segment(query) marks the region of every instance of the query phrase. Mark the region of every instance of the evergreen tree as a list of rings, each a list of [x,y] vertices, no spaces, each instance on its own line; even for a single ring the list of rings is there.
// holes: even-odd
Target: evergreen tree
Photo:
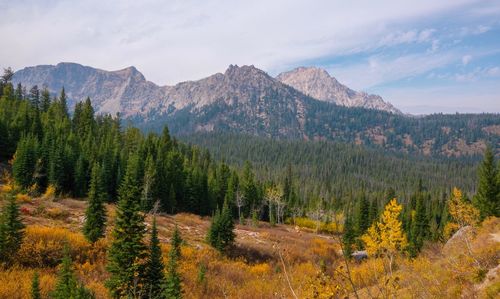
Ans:
[[[60,116],[67,118],[68,116],[67,98],[66,95],[64,87],[61,90],[61,92],[59,98],[59,103],[62,115]]]
[[[22,137],[18,144],[13,165],[13,176],[17,183],[23,188],[29,188],[34,182],[34,175],[36,166],[38,142],[32,134]]]
[[[429,231],[429,222],[425,205],[425,197],[423,192],[419,191],[416,197],[416,209],[412,213],[412,218],[410,230],[411,230],[409,240],[409,248],[410,256],[415,257],[421,249],[423,245],[424,240],[428,238],[430,234]]]
[[[175,255],[179,258],[181,257],[181,245],[183,241],[182,239],[177,225],[176,225],[174,229],[174,230],[171,241],[171,245],[174,251],[175,251]]]
[[[165,298],[173,299],[177,299],[182,298],[181,276],[178,272],[178,259],[180,258],[177,254],[177,252],[174,246],[172,246],[169,252],[169,260],[167,266],[167,275],[164,293]]]
[[[225,203],[221,213],[218,209],[213,217],[211,225],[207,234],[207,240],[210,245],[221,252],[223,252],[229,248],[233,244],[235,236],[234,231],[234,223],[228,206]]]
[[[38,272],[35,272],[32,280],[31,293],[31,299],[41,299],[40,289],[39,280],[39,276]]]
[[[145,171],[144,175],[142,192],[141,197],[141,207],[143,211],[147,212],[152,209],[154,204],[153,191],[155,187],[156,179],[156,175],[155,164],[152,155],[148,155],[145,164]]]
[[[10,263],[12,258],[13,258],[20,247],[21,246],[24,234],[24,225],[21,220],[18,206],[14,197],[10,197],[7,201],[2,210],[2,214],[0,216],[0,262]]]
[[[40,106],[40,92],[37,85],[34,85],[30,90],[30,94],[29,99],[33,107],[38,110]]]
[[[112,297],[119,297],[138,296],[142,293],[140,281],[143,276],[144,267],[143,260],[146,255],[146,247],[143,242],[143,238],[145,230],[144,221],[144,217],[140,211],[139,199],[141,191],[137,183],[140,177],[139,168],[139,158],[137,154],[132,154],[128,159],[126,171],[118,193],[119,197],[116,214],[115,226],[113,232],[113,241],[108,252],[108,263],[107,268],[111,275],[110,279],[107,282],[107,286],[110,290]]]
[[[69,247],[66,243],[64,250],[64,255],[62,260],[61,267],[58,274],[58,278],[55,289],[51,294],[51,298],[58,299],[66,299],[70,298],[79,299],[87,299],[94,298],[93,294],[84,287],[83,284],[79,283],[74,273],[70,254]]]
[[[47,112],[50,106],[51,101],[50,96],[50,94],[46,86],[44,88],[41,93],[41,97],[40,110],[43,112]]]
[[[485,152],[483,161],[479,168],[479,181],[477,194],[473,199],[473,203],[479,210],[482,219],[489,216],[493,216],[500,217],[500,187],[498,166],[496,164],[493,152],[489,146]]]
[[[83,228],[83,232],[88,241],[93,243],[105,235],[106,216],[106,209],[104,205],[108,198],[104,184],[102,170],[99,163],[95,162],[92,168],[92,171],[87,203],[87,207],[85,213],[85,222]]]
[[[344,223],[343,235],[342,240],[343,245],[344,255],[346,258],[350,258],[352,253],[352,248],[355,242],[356,235],[354,227],[352,222],[352,218],[349,211],[347,211]]]
[[[162,298],[163,292],[163,288],[166,283],[164,273],[164,267],[162,258],[162,254],[160,244],[158,237],[156,215],[153,219],[149,249],[148,257],[146,262],[145,273],[145,291],[148,298]]]
[[[370,225],[370,205],[369,200],[368,200],[364,191],[362,191],[361,195],[358,202],[357,224],[357,234],[360,235],[364,234]]]

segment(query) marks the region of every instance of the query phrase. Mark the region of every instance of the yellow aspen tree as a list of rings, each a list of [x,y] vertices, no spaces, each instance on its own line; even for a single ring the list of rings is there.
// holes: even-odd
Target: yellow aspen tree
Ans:
[[[392,275],[392,267],[395,255],[399,252],[403,252],[408,245],[408,242],[405,234],[402,228],[402,223],[399,219],[399,216],[402,210],[402,205],[398,204],[396,199],[394,198],[386,205],[383,213],[379,221],[373,224],[361,238],[365,245],[368,255],[373,256],[382,256],[387,258],[389,262],[389,270]]]

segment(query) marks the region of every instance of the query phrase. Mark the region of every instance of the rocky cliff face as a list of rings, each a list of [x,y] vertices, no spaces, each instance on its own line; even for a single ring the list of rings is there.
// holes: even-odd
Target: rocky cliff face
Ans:
[[[329,102],[348,107],[360,107],[385,111],[398,114],[402,113],[391,104],[382,100],[381,96],[368,94],[364,92],[357,92],[338,82],[335,78],[330,76],[326,70],[313,67],[300,67],[290,71],[282,73],[277,76],[278,80],[302,92],[307,95],[316,99]]]
[[[28,67],[16,72],[13,79],[14,83],[20,82],[25,86],[30,87],[36,85],[40,87],[45,86],[53,93],[57,93],[64,87],[69,100],[68,103],[71,109],[75,103],[84,99],[90,97],[95,108],[98,113],[110,113],[114,114],[119,112],[127,116],[144,112],[144,106],[151,101],[159,101],[163,96],[162,89],[153,83],[145,80],[144,76],[134,67],[129,67],[125,69],[116,71],[106,71],[73,63],[60,63],[55,66],[47,65]]]
[[[275,79],[253,66],[230,66],[225,73],[218,73],[200,80],[183,82],[173,86],[159,86],[146,80],[144,76],[134,67],[130,67],[116,71],[106,71],[74,63],[60,63],[54,66],[48,65],[28,67],[16,72],[14,76],[14,83],[19,82],[28,87],[35,85],[40,87],[45,86],[53,93],[57,93],[64,86],[69,99],[70,108],[78,101],[90,97],[97,112],[114,114],[119,112],[126,117],[136,115],[151,115],[170,112],[174,109],[182,109],[189,106],[197,109],[221,100],[230,105],[247,102],[251,99],[265,97],[264,89],[283,90],[287,97],[293,92],[295,98],[301,96],[279,82],[283,83],[313,98],[348,107],[361,107],[399,113],[401,112],[378,96],[354,91],[341,84],[324,70],[316,68],[298,68],[292,71],[281,74]]]

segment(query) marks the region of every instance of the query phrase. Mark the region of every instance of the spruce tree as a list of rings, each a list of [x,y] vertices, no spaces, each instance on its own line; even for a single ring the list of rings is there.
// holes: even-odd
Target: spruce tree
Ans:
[[[148,298],[162,298],[163,293],[163,289],[166,282],[164,272],[164,267],[162,258],[162,254],[160,244],[158,237],[156,217],[154,217],[152,226],[148,257],[146,262],[145,273],[145,291]]]
[[[171,240],[171,245],[177,257],[180,258],[181,256],[181,245],[183,241],[182,239],[177,225],[175,225],[174,231]]]
[[[174,240],[181,240],[180,236],[177,229],[176,229],[172,238],[172,244],[171,248],[169,252],[169,260],[167,266],[167,274],[164,295],[165,298],[173,299],[182,298],[181,276],[178,272],[178,261],[180,258],[180,253],[179,248],[175,243],[180,243]],[[179,235],[176,237],[175,235]]]
[[[225,203],[223,208],[220,213],[218,209],[213,217],[211,225],[207,234],[207,240],[210,245],[219,251],[223,252],[229,248],[234,242],[235,237],[234,230],[234,223],[227,203]]]
[[[370,204],[368,200],[364,191],[362,191],[362,192],[359,199],[358,205],[357,226],[357,234],[360,235],[364,234],[370,225]]]
[[[482,219],[489,216],[493,216],[500,217],[500,187],[498,166],[496,164],[493,151],[489,146],[485,152],[483,160],[479,168],[479,181],[477,194],[473,199],[474,205],[478,208]]]
[[[416,207],[412,215],[410,231],[409,238],[409,250],[410,256],[415,257],[421,249],[423,245],[424,240],[430,236],[429,227],[429,222],[426,209],[425,202],[425,198],[427,198],[422,191],[419,191],[416,196]]]
[[[356,235],[354,227],[352,222],[352,218],[350,214],[350,212],[346,212],[342,239],[344,255],[346,258],[350,258],[352,253],[352,248],[355,242]]]
[[[16,182],[23,188],[29,188],[34,182],[34,177],[36,165],[37,157],[37,153],[38,143],[35,137],[32,134],[22,137],[18,144],[13,163],[13,176]]]
[[[59,103],[62,115],[61,116],[67,119],[68,115],[67,99],[64,87],[61,90],[61,92],[59,98]]]
[[[83,284],[79,283],[74,273],[72,262],[68,245],[66,243],[64,250],[64,255],[62,260],[61,267],[58,274],[58,278],[55,289],[51,294],[51,298],[58,299],[66,299],[70,298],[79,299],[87,299],[94,298],[93,294],[84,287]]]
[[[108,198],[104,184],[102,170],[99,163],[95,162],[92,168],[91,180],[88,194],[87,207],[85,213],[85,222],[83,228],[83,232],[88,241],[93,243],[105,235],[106,216],[106,209],[104,205]]]
[[[156,180],[156,175],[155,164],[152,155],[148,155],[145,164],[145,171],[144,175],[142,192],[141,197],[141,207],[144,212],[150,211],[153,207],[154,203],[153,192],[155,188]]]
[[[35,272],[33,276],[31,288],[31,299],[41,299],[40,289],[39,280],[39,276],[38,272]]]
[[[144,217],[140,211],[139,198],[140,200],[140,188],[138,184],[140,176],[139,169],[139,159],[137,154],[132,154],[129,158],[127,164],[127,168],[121,185],[118,191],[119,199],[116,211],[116,218],[113,233],[113,240],[108,253],[108,261],[107,268],[111,275],[110,279],[107,281],[107,285],[113,297],[130,297],[139,296],[142,292],[140,283],[143,277],[144,267],[143,261],[146,256],[146,247],[143,240],[145,230],[144,221]]]
[[[21,220],[18,206],[14,197],[10,196],[7,201],[7,202],[3,208],[0,217],[0,262],[10,263],[20,247],[21,246],[24,234],[24,225]]]
[[[41,100],[40,107],[42,112],[47,112],[50,106],[51,100],[50,98],[50,94],[47,88],[45,86],[41,93]]]

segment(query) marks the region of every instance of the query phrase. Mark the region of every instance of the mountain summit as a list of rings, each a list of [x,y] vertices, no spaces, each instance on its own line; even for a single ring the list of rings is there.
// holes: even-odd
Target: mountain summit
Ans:
[[[280,81],[302,92],[307,95],[316,99],[329,102],[348,107],[361,107],[371,109],[381,110],[401,115],[401,111],[396,108],[391,104],[383,100],[380,96],[368,94],[364,92],[357,92],[340,83],[325,70],[320,68],[312,67],[299,67],[293,70],[279,74],[276,78]]]

